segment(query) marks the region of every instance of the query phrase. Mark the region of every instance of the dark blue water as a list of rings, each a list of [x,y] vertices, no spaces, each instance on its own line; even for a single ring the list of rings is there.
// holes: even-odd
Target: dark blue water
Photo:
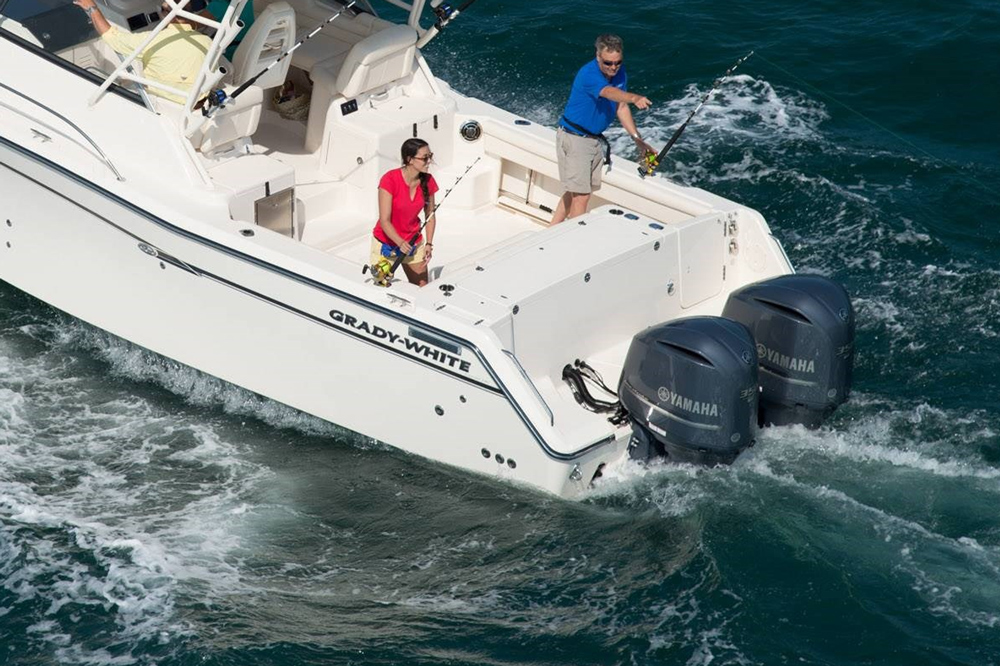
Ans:
[[[730,469],[634,468],[615,473],[584,502],[569,503],[466,475],[378,445],[168,362],[70,319],[0,284],[0,664],[527,664],[900,664],[1000,664],[1000,339],[1000,114],[1000,5],[986,0],[928,3],[659,2],[601,3],[480,0],[426,51],[432,67],[458,89],[544,123],[553,123],[597,32],[614,29],[624,37],[631,87],[654,100],[653,110],[636,115],[644,135],[662,145],[723,70],[751,48],[758,51],[694,120],[664,164],[667,176],[743,202],[763,212],[799,271],[829,275],[849,287],[859,320],[855,397],[819,432],[793,427],[766,430],[757,447]],[[631,142],[615,129],[617,149],[627,154]]]

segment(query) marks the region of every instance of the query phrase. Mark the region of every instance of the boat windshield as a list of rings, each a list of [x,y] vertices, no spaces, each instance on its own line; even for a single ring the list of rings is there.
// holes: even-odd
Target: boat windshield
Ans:
[[[103,79],[114,73],[123,60],[100,36],[84,11],[70,0],[0,0],[0,36],[11,35],[22,43],[26,43]],[[151,30],[161,22],[161,0],[101,0],[99,7],[108,21],[133,34]],[[186,8],[195,13],[205,8],[204,0],[190,0]],[[119,78],[115,83],[137,92],[142,87],[138,84]]]
[[[75,67],[101,79],[111,74],[121,62],[121,58],[103,43],[84,11],[70,0],[0,0],[0,37],[7,35],[29,44]],[[144,26],[159,20],[155,12],[158,2],[143,2],[143,8],[152,8],[152,12],[134,11],[128,19],[129,25]],[[140,93],[140,86],[132,82],[120,81],[114,88],[122,87],[136,93]],[[126,8],[132,2],[118,2]],[[109,5],[101,4],[102,10]]]
[[[10,33],[44,49],[49,52],[59,54],[96,38],[96,33],[83,11],[69,0],[0,0],[0,30]]]

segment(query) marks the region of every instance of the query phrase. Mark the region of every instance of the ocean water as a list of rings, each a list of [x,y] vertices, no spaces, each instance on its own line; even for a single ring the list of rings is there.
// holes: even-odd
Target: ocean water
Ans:
[[[457,89],[552,125],[596,34],[610,29],[624,36],[630,85],[655,103],[636,117],[645,137],[662,145],[728,65],[753,48],[757,52],[702,110],[664,162],[666,176],[740,201],[763,212],[799,271],[827,275],[847,285],[859,318],[854,397],[821,429],[771,428],[732,468],[700,469],[683,466],[627,467],[608,477],[585,501],[570,503],[469,475],[412,457],[164,360],[78,322],[0,283],[0,663],[98,665],[495,664],[499,665],[1000,664],[1000,204],[1000,4],[986,0],[899,3],[639,1],[619,4],[480,0],[426,51],[431,67]],[[628,155],[630,142],[620,129],[611,131],[617,150]]]

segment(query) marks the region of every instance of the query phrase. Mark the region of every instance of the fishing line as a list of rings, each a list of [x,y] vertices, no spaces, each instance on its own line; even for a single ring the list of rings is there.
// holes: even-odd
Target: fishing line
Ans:
[[[391,283],[393,275],[406,256],[400,251],[390,265],[388,257],[384,257],[375,265],[365,265],[362,270],[363,274],[370,270],[376,285],[388,287]],[[429,221],[435,217],[436,212],[459,183],[483,157],[479,156],[475,159],[446,191],[430,212],[425,214],[425,218],[423,222],[409,240],[408,243],[413,246]]]
[[[873,126],[935,162],[947,168],[959,176],[977,185],[992,194],[1000,196],[1000,192],[993,188],[981,182],[973,176],[964,173],[959,168],[936,156],[888,128],[849,105],[804,80],[788,70],[773,62],[758,53],[757,57],[806,88],[848,110],[869,123]]]
[[[736,70],[739,66],[754,54],[752,50],[734,63],[722,76],[715,80],[710,89],[701,99],[697,106],[690,112],[688,116],[671,137],[663,149],[657,155],[646,155],[643,161],[646,163],[638,168],[638,173],[642,178],[652,175],[663,159],[680,137],[690,122],[711,97]],[[610,156],[608,160],[610,169]]]

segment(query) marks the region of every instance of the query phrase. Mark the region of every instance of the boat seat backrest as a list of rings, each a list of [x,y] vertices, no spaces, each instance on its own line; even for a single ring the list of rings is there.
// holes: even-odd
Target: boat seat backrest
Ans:
[[[395,24],[357,42],[348,53],[338,75],[336,87],[343,97],[351,98],[399,79],[409,74],[412,70],[416,52],[417,32],[410,27]]]
[[[353,45],[367,37],[392,25],[390,21],[365,13],[361,13],[356,16],[343,15],[329,24],[320,31],[304,42],[292,54],[293,66],[308,72],[318,63],[334,56],[344,56]],[[315,27],[313,18],[304,17],[301,13],[297,15],[298,25],[298,38],[302,39],[312,32]]]
[[[236,50],[233,60],[233,81],[235,85],[240,85],[272,64],[295,44],[296,36],[295,11],[287,2],[281,1],[269,5],[259,14]],[[255,85],[265,90],[282,85],[286,78],[291,61],[290,57],[284,59],[256,81]]]

